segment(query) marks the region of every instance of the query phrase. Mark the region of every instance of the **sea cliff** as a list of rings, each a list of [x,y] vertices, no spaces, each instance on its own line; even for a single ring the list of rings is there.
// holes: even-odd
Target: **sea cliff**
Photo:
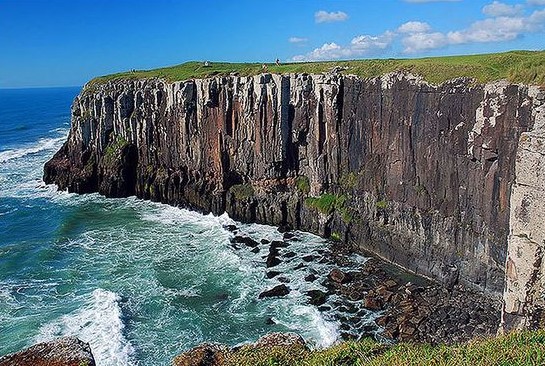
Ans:
[[[306,230],[350,244],[356,250],[370,251],[409,270],[444,283],[448,287],[461,283],[481,290],[493,297],[505,299],[504,328],[535,327],[542,323],[544,219],[544,111],[545,93],[541,88],[500,81],[481,85],[462,77],[435,86],[410,73],[396,72],[373,78],[362,78],[334,72],[322,74],[261,74],[253,76],[230,75],[171,82],[156,78],[117,80],[89,84],[73,102],[71,131],[65,145],[45,166],[44,180],[75,193],[99,192],[110,197],[135,196],[218,214],[226,212],[235,219]]]

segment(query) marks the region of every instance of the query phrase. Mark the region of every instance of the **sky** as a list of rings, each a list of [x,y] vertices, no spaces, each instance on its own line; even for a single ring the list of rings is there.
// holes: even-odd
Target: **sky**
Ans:
[[[232,0],[0,0],[0,88],[64,86],[79,86],[96,76],[133,69],[146,69],[174,65],[188,61],[273,62],[278,58],[283,62],[372,58],[403,58],[496,52],[518,49],[545,50],[545,0]]]

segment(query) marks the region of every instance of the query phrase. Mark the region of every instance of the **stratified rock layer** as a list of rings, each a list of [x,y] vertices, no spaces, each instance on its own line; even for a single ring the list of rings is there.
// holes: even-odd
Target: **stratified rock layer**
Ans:
[[[230,76],[170,83],[155,79],[115,81],[87,87],[73,103],[71,131],[67,142],[45,167],[44,181],[76,193],[98,192],[111,197],[134,195],[143,198],[220,214],[226,210],[232,218],[305,230],[353,244],[355,249],[369,250],[412,271],[438,280],[450,287],[461,281],[499,297],[503,290],[511,210],[510,202],[520,135],[533,128],[535,96],[529,94],[529,87],[501,82],[478,86],[468,80],[458,79],[439,85],[431,85],[410,74],[394,73],[367,80],[337,74],[321,75],[261,75],[250,77]]]
[[[74,337],[67,337],[48,342],[40,343],[20,352],[0,357],[0,366],[95,366],[95,362],[92,354],[89,345]]]

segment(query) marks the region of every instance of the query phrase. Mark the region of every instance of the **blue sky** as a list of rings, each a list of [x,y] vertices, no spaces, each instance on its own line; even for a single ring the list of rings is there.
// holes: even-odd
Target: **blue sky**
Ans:
[[[131,69],[145,69],[176,64],[191,60],[246,62],[273,62],[277,57],[284,62],[293,61],[393,57],[413,57],[494,52],[516,49],[545,49],[545,0],[268,0],[194,0],[0,0],[0,87],[19,87],[81,85],[95,76]]]

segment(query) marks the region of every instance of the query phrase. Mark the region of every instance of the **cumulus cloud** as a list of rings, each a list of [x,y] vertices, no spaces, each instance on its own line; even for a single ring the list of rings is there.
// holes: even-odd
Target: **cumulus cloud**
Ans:
[[[523,14],[524,7],[522,4],[510,5],[498,1],[494,1],[490,4],[484,6],[482,10],[484,14],[491,17],[510,16],[517,16]]]
[[[545,0],[527,0],[527,3],[530,5],[536,6],[545,5]]]
[[[448,38],[443,33],[437,32],[433,32],[429,33],[420,33],[412,34],[402,39],[402,43],[404,47],[404,53],[416,53],[420,51],[424,51],[443,47],[448,44]]]
[[[344,59],[364,56],[379,53],[389,47],[395,38],[395,32],[388,31],[378,36],[365,35],[361,35],[353,38],[349,45],[341,46],[334,42],[324,44],[320,47],[315,49],[307,54],[294,56],[291,60],[296,61],[314,61],[338,59]]]
[[[403,24],[398,28],[398,32],[403,33],[407,33],[411,34],[416,33],[422,33],[427,32],[431,30],[431,26],[427,23],[418,21],[410,21]]]
[[[348,19],[348,15],[344,12],[340,11],[334,12],[329,12],[322,10],[315,12],[315,22],[317,23],[338,22],[344,21]]]
[[[287,40],[291,43],[304,43],[308,41],[308,39],[307,38],[297,37],[291,37]]]
[[[473,23],[467,28],[446,33],[426,31],[406,35],[402,40],[405,53],[414,53],[444,47],[449,45],[492,42],[508,41],[516,39],[527,33],[534,33],[543,30],[545,23],[545,10],[537,10],[526,16],[521,15],[523,10],[518,10],[516,6],[511,6],[507,5],[507,7],[483,8],[483,12],[490,17]],[[489,5],[505,5],[495,1]],[[509,16],[504,14],[512,14]]]

